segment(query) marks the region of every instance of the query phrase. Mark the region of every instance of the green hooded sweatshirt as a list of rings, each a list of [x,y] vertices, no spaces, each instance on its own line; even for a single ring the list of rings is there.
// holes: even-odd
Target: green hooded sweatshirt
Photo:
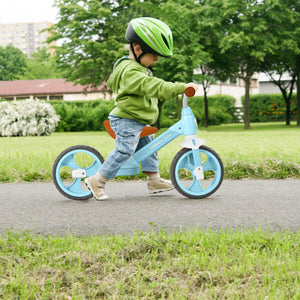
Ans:
[[[111,112],[112,115],[122,118],[128,118],[133,119],[145,124],[154,124],[158,117],[158,99],[165,100],[173,98],[180,94],[183,94],[185,90],[185,84],[177,82],[173,83],[154,77],[149,72],[150,70],[133,60],[128,58],[121,58],[115,64],[113,72],[108,80],[107,85],[117,95],[115,99],[115,107]]]

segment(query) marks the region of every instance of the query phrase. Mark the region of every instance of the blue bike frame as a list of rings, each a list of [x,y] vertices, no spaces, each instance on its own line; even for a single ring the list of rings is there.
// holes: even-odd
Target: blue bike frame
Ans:
[[[193,149],[193,154],[196,164],[201,167],[201,159],[199,153],[199,147],[205,142],[197,137],[197,123],[194,115],[192,110],[187,104],[187,98],[184,94],[183,107],[181,113],[181,120],[172,126],[165,132],[148,144],[138,151],[121,167],[116,176],[137,175],[139,172],[139,163],[141,162],[151,155],[159,150],[172,141],[177,137],[181,135],[185,135],[185,141],[179,145],[184,147]]]

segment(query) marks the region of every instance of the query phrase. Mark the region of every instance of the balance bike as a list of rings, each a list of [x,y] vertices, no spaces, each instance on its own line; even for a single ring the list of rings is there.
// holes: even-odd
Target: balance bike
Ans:
[[[222,161],[218,154],[210,148],[204,145],[204,140],[197,137],[197,123],[193,113],[187,102],[188,98],[194,96],[195,90],[191,87],[186,89],[183,99],[183,104],[181,114],[181,120],[174,124],[166,131],[151,142],[139,150],[121,167],[116,176],[126,176],[139,174],[139,164],[145,159],[165,146],[180,135],[185,135],[185,140],[179,145],[183,147],[175,156],[172,161],[170,168],[170,175],[172,183],[178,192],[189,198],[201,199],[209,196],[218,190],[223,180],[224,174],[224,169]],[[66,149],[58,155],[53,165],[52,174],[54,183],[59,192],[68,198],[75,200],[85,200],[91,198],[92,194],[86,187],[84,183],[84,179],[95,174],[103,163],[105,158],[95,149],[89,146],[83,145],[76,145]],[[157,128],[146,126],[141,133],[141,137],[158,131]],[[111,129],[108,121],[105,121],[105,126],[110,135],[114,138],[114,133]]]

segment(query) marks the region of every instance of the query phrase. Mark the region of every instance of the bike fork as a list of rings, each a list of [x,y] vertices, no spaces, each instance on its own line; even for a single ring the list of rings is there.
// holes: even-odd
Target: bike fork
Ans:
[[[194,166],[195,166],[193,173],[197,180],[203,180],[204,178],[204,173],[199,149],[192,149],[193,158],[194,162]]]

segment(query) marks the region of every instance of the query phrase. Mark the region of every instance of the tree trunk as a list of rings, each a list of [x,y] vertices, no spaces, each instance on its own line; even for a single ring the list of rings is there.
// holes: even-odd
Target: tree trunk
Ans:
[[[244,113],[244,128],[246,129],[250,129],[250,83],[251,77],[247,76],[244,80],[245,80],[245,96]]]
[[[181,118],[181,100],[178,95],[176,98],[177,115],[178,120],[182,119]]]
[[[297,97],[297,114],[296,118],[297,122],[297,126],[299,126],[300,128],[300,74],[299,74],[296,80],[297,94],[296,99]]]
[[[289,99],[285,99],[286,103],[286,125],[289,126],[290,124],[290,101]]]
[[[280,88],[281,91],[286,105],[286,125],[289,126],[290,124],[290,97],[288,97],[286,90]],[[290,95],[291,97],[291,94]]]
[[[160,118],[162,107],[163,101],[162,101],[158,99],[158,107],[159,113],[158,118],[155,124],[155,125],[159,130],[160,128]]]
[[[204,127],[208,127],[209,119],[208,105],[207,92],[205,88],[204,91]]]

